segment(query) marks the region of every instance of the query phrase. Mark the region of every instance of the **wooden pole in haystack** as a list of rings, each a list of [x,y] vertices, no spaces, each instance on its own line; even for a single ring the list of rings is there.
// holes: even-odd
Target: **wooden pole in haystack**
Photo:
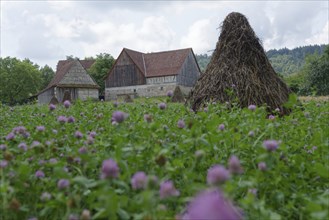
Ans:
[[[285,83],[281,80],[272,67],[258,38],[244,15],[236,12],[231,12],[225,19],[221,27],[221,32],[210,62],[205,71],[201,76],[192,90],[188,97],[188,102],[195,111],[206,106],[207,102],[217,101],[223,103],[237,101],[240,107],[247,107],[250,105],[255,105],[260,106],[266,104],[269,111],[273,111],[278,107],[284,115],[291,111],[282,105],[287,102],[291,91]]]

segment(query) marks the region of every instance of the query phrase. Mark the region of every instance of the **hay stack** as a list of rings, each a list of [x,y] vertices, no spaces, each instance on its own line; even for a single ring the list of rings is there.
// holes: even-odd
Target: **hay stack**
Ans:
[[[52,96],[51,100],[50,100],[49,104],[57,105],[59,102],[56,96]]]
[[[185,101],[184,98],[183,94],[179,86],[176,86],[174,90],[173,96],[171,100],[173,102],[183,102]]]
[[[258,38],[244,15],[236,12],[231,12],[224,20],[221,28],[221,32],[210,62],[207,67],[204,74],[201,75],[195,86],[189,95],[188,102],[192,105],[192,109],[196,110],[204,106],[206,102],[212,101],[227,102],[231,102],[237,98],[240,107],[246,107],[252,104],[259,106],[267,103],[269,112],[279,107],[285,113],[289,113],[290,109],[284,109],[282,105],[288,101],[288,97],[291,91],[283,81],[278,76],[272,67]]]

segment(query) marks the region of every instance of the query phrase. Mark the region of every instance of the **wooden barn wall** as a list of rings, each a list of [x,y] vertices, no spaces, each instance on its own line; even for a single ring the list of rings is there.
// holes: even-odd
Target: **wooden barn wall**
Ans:
[[[191,87],[193,87],[198,79],[200,75],[200,73],[193,55],[191,51],[183,64],[182,68],[177,76],[177,84],[180,85]]]
[[[119,58],[115,66],[105,81],[105,86],[108,87],[120,87],[125,86],[140,85],[145,84],[145,78],[142,73],[134,63],[124,51]]]
[[[64,93],[67,89],[70,92],[71,98],[72,101],[78,98],[78,88],[63,88],[57,87],[56,91],[56,95],[59,102],[63,102]]]
[[[41,104],[48,104],[53,96],[54,94],[54,88],[51,88],[38,95],[38,103]]]

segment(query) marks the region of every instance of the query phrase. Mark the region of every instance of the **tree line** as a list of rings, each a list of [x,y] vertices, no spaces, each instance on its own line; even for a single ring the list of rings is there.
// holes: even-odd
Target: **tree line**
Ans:
[[[329,95],[329,45],[316,45],[312,46],[299,47],[292,50],[285,48],[277,50],[271,50],[267,51],[267,55],[274,69],[287,83],[294,92],[300,95]],[[49,84],[55,74],[54,70],[47,65],[41,67],[28,59],[21,60],[14,57],[0,58],[0,102],[11,105],[24,103],[28,101]],[[112,55],[106,53],[102,53],[92,57],[83,58],[89,60],[95,60],[94,64],[87,71],[100,86],[100,94],[104,94],[105,87],[104,78],[114,64],[115,60]],[[212,55],[200,54],[195,56],[200,67],[201,72],[205,71],[207,65],[210,61]],[[66,57],[67,60],[80,58],[71,55]]]

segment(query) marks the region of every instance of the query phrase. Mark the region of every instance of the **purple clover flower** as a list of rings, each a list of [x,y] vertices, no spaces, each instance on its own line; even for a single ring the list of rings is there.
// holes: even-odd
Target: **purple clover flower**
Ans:
[[[97,133],[95,131],[91,131],[89,134],[90,137],[95,138]]]
[[[163,103],[159,103],[158,105],[159,109],[163,110],[167,108],[165,107],[167,107],[165,103],[161,102]]]
[[[0,146],[0,150],[4,150],[3,151],[7,149],[7,146],[5,144],[1,144]]]
[[[58,116],[57,121],[61,123],[66,123],[67,122],[67,118],[64,116]]]
[[[79,220],[79,216],[76,214],[70,214],[68,218],[68,220]]]
[[[273,115],[269,115],[268,119],[270,120],[274,120],[275,118],[275,116]]]
[[[254,111],[256,110],[256,105],[252,105],[254,104],[248,106],[248,108],[249,110]]]
[[[113,111],[112,118],[112,122],[121,123],[129,116],[127,113],[120,111],[115,111],[114,113]]]
[[[27,147],[26,143],[23,142],[19,144],[18,147],[20,149],[24,151],[27,151]]]
[[[179,120],[177,124],[177,126],[178,128],[183,129],[185,126],[185,122],[183,120]]]
[[[13,130],[13,133],[18,134],[23,134],[27,132],[27,129],[23,126],[17,126],[19,127],[15,127]]]
[[[173,183],[174,182],[167,180],[169,181],[165,181],[160,184],[160,191],[159,189],[160,198],[163,199],[173,196],[179,196],[180,193],[179,192],[175,187]]]
[[[69,100],[65,100],[63,104],[65,108],[69,108],[71,106],[71,102]]]
[[[171,90],[170,89],[167,93],[168,98],[169,97],[172,97],[173,95],[173,91]]]
[[[92,145],[94,142],[94,138],[92,136],[88,136],[87,139],[86,143],[89,145]]]
[[[37,170],[35,174],[36,178],[44,178],[45,176],[44,172],[40,170],[38,170],[38,172]]]
[[[254,137],[255,136],[255,132],[254,131],[250,131],[248,134],[249,137]]]
[[[229,170],[232,174],[239,174],[243,173],[243,170],[240,163],[239,159],[234,155],[230,157],[229,160],[228,164]]]
[[[208,170],[207,177],[207,183],[210,185],[214,185],[218,184],[223,183],[230,178],[230,174],[228,170],[224,167],[221,165],[214,165]]]
[[[73,116],[69,116],[67,119],[67,122],[70,123],[74,123],[75,122],[75,118]]]
[[[249,193],[255,196],[257,196],[257,194],[258,190],[255,188],[250,188],[248,191]]]
[[[56,105],[52,104],[48,104],[50,105],[48,107],[50,111],[52,111],[56,109]]]
[[[56,164],[57,163],[57,159],[55,158],[51,158],[51,160],[50,158],[48,162],[51,164]]]
[[[145,173],[143,172],[136,172],[131,179],[131,184],[133,189],[136,190],[141,189],[145,189],[147,185],[147,177]]]
[[[76,138],[80,139],[84,136],[83,135],[80,131],[76,131],[74,135]]]
[[[70,184],[69,180],[65,179],[60,179],[57,184],[57,187],[61,190],[69,187],[70,185]]]
[[[225,129],[225,125],[224,124],[221,124],[218,126],[218,130],[223,131]]]
[[[80,148],[79,148],[78,152],[81,154],[86,154],[88,151],[86,147],[82,147]]]
[[[38,141],[33,141],[31,144],[31,148],[37,147],[38,146],[42,144]]]
[[[37,126],[36,129],[37,131],[41,132],[45,131],[45,127],[43,126]]]
[[[262,171],[266,171],[267,169],[266,163],[265,162],[262,162],[258,163],[258,169]]]
[[[268,151],[271,152],[275,151],[278,147],[279,145],[279,143],[275,140],[265,140],[263,143],[264,148]]]
[[[190,203],[187,208],[187,212],[182,219],[187,220],[199,220],[204,219],[215,220],[242,220],[243,218],[242,214],[239,212],[238,208],[233,205],[232,202],[225,198],[223,193],[218,189],[212,189],[210,190],[206,190],[198,194]]]
[[[8,161],[6,160],[0,160],[0,168],[4,168],[8,166]]]
[[[10,132],[6,137],[6,139],[7,141],[12,140],[15,138],[15,134],[12,132]]]
[[[101,171],[101,179],[112,178],[117,178],[119,173],[119,168],[117,164],[114,160],[110,159],[108,159],[103,161]]]

